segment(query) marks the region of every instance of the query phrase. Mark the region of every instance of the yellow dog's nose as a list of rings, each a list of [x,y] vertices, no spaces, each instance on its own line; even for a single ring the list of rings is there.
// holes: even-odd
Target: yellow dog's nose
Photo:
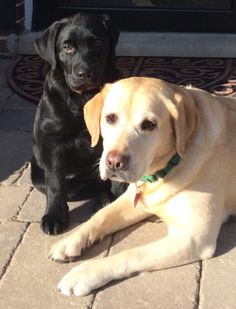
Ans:
[[[117,150],[113,150],[108,153],[106,157],[106,166],[111,170],[115,171],[124,169],[126,167],[129,160],[129,157],[125,155],[124,155],[118,151]]]

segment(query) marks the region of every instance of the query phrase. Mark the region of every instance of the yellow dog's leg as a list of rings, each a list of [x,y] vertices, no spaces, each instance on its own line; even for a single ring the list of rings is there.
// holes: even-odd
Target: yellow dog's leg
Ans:
[[[101,239],[105,236],[119,230],[134,224],[150,216],[151,215],[138,206],[135,209],[132,204],[132,198],[134,198],[135,190],[132,186],[125,193],[112,203],[99,211],[89,220],[83,224],[71,234],[54,245],[49,255],[49,258],[60,261],[67,261],[71,258],[79,256],[84,249],[92,245],[97,240]]]

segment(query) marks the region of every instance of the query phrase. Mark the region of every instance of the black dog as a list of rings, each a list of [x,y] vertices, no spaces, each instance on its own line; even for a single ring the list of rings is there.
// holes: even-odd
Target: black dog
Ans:
[[[89,198],[103,191],[110,192],[110,183],[100,181],[97,169],[97,163],[102,151],[102,145],[101,140],[96,148],[90,148],[90,138],[83,119],[83,106],[101,87],[104,83],[113,81],[118,77],[114,65],[115,47],[118,40],[119,33],[108,17],[95,15],[78,14],[72,17],[63,19],[52,24],[35,43],[36,49],[40,56],[52,66],[46,77],[43,94],[38,107],[35,119],[33,134],[33,156],[31,162],[31,175],[34,186],[46,195],[47,202],[46,211],[41,221],[41,227],[46,234],[60,234],[69,224],[69,213],[67,201]]]

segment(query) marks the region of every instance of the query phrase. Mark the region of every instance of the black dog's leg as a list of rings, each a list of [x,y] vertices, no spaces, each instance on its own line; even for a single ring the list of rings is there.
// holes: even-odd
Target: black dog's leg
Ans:
[[[39,167],[39,166],[34,156],[32,156],[31,161],[31,179],[33,184],[36,189],[45,194],[46,193],[45,184],[45,173],[43,169]]]
[[[60,156],[56,153],[55,149],[51,156],[52,160],[50,166],[47,166],[45,173],[46,195],[47,203],[45,215],[42,218],[41,223],[41,227],[44,232],[48,234],[55,235],[60,233],[64,231],[68,227],[69,221],[69,210],[68,206],[66,202],[66,185],[64,171],[62,164],[63,160],[61,160]]]
[[[60,190],[60,187],[66,187],[61,185],[64,183],[63,176],[61,175],[57,176],[56,168],[52,168],[51,172],[47,173],[47,178],[45,175],[45,171],[41,168],[39,166],[34,156],[33,156],[31,160],[31,177],[33,185],[42,193],[46,194],[47,201],[47,205],[45,213],[41,220],[41,227],[44,232],[51,235],[55,235],[60,233],[68,227],[69,220],[68,207],[64,197],[65,193]],[[46,187],[45,183],[47,183],[47,193],[46,191]],[[61,178],[61,181],[57,180]]]

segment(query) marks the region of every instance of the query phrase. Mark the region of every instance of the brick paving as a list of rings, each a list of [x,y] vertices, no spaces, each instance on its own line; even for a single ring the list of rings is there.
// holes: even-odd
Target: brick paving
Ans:
[[[211,309],[234,308],[236,301],[236,223],[232,222],[223,226],[219,239],[217,251],[215,257],[209,260],[171,269],[153,272],[147,272],[118,282],[114,282],[86,297],[64,297],[57,292],[56,285],[63,275],[75,265],[87,259],[102,257],[110,254],[155,240],[166,234],[166,226],[157,220],[150,220],[139,224],[105,238],[103,242],[96,244],[83,255],[80,261],[69,264],[59,264],[48,260],[47,255],[51,246],[64,235],[54,237],[48,236],[42,233],[39,226],[39,221],[44,211],[45,197],[33,188],[30,180],[31,134],[35,110],[35,106],[14,94],[7,84],[6,79],[6,73],[12,64],[11,59],[0,59],[0,66],[0,230],[0,308],[9,309],[41,308],[58,309],[62,308],[101,309],[137,308],[192,309]],[[93,203],[87,201],[85,206],[75,202],[70,204],[71,214],[71,229],[92,215]]]

